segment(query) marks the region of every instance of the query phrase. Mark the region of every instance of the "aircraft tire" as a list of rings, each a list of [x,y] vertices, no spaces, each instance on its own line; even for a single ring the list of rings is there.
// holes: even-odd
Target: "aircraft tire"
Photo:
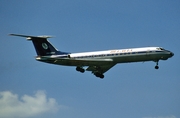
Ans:
[[[102,75],[101,73],[100,78],[103,79],[104,77],[103,73]]]
[[[80,71],[80,67],[76,67],[76,71]]]
[[[155,66],[155,69],[159,69],[159,66]]]
[[[86,71],[83,69],[81,69],[80,72],[83,73]]]
[[[98,72],[94,74],[95,76],[100,78],[103,79],[104,77],[104,75],[100,73],[98,73]]]
[[[76,67],[76,71],[78,71],[82,73],[86,72],[85,71],[83,68],[77,67]]]

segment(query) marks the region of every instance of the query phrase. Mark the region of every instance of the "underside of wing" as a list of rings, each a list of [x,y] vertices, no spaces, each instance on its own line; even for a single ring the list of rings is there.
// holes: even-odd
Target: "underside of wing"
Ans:
[[[57,57],[53,57],[49,58],[49,57],[44,56],[42,57],[36,57],[36,60],[45,62],[55,64],[70,66],[81,66],[79,67],[84,66],[92,66],[97,65],[95,66],[106,65],[108,64],[112,65],[113,61],[112,59],[74,59],[64,58],[60,57],[62,58]]]
[[[106,65],[102,65],[96,66],[97,65],[91,66],[90,66],[85,70],[89,71],[92,71],[92,73],[99,73],[103,74],[104,73],[114,66],[116,64],[104,64]]]
[[[84,59],[86,58],[82,59],[70,59],[66,57],[66,54],[65,56],[61,56],[61,58],[58,56],[53,57],[51,56],[52,57],[42,56],[38,56],[37,55],[36,60],[41,61],[48,63],[60,65],[71,66],[76,66],[76,70],[82,72],[82,74],[85,70],[86,69],[83,69],[84,66],[88,66],[88,69],[87,67],[86,71],[90,71],[97,77],[104,78],[104,75],[103,74],[115,65],[117,64],[115,63],[114,63],[112,59]]]
[[[92,66],[97,65],[98,66],[106,64],[112,64],[113,62],[113,60],[111,59],[69,59],[69,63],[73,65],[80,66]]]

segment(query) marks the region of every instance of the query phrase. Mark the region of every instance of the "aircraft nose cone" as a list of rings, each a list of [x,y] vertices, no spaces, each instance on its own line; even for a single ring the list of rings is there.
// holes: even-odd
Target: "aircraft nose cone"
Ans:
[[[171,57],[174,56],[174,53],[170,52]]]

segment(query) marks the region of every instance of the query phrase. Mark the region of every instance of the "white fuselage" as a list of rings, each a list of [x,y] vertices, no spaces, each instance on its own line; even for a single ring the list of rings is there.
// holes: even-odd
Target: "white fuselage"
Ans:
[[[123,49],[119,49],[103,51],[87,52],[77,53],[73,53],[66,55],[56,55],[39,57],[35,58],[39,61],[44,61],[50,63],[62,65],[71,66],[85,66],[102,64],[104,62],[115,63],[113,64],[122,63],[133,62],[150,61],[154,61],[156,62],[160,60],[166,60],[174,55],[173,53],[169,51],[159,47],[145,47],[143,48],[135,48]],[[54,61],[56,59],[58,60]],[[53,58],[53,61],[50,60],[52,60]],[[82,60],[82,64],[81,62]]]

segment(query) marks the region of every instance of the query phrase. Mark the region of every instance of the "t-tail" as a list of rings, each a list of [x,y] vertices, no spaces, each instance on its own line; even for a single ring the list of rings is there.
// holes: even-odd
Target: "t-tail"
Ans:
[[[67,54],[69,53],[58,51],[47,39],[47,38],[51,38],[51,36],[33,36],[23,35],[15,34],[11,34],[9,35],[16,36],[25,37],[26,39],[32,41],[33,43],[38,56],[43,56],[58,55],[62,55]]]

